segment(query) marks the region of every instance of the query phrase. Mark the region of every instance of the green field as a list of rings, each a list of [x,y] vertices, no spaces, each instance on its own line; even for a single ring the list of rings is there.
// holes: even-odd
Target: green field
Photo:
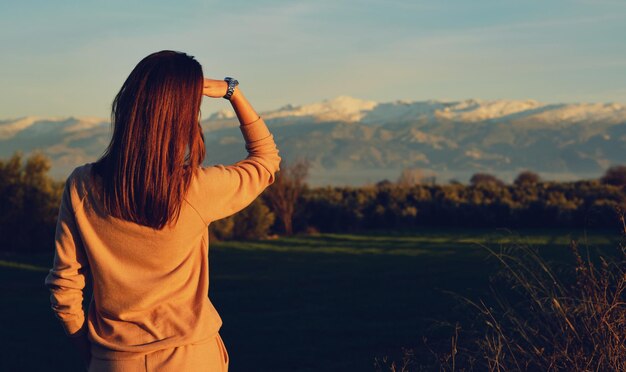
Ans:
[[[579,240],[580,245],[609,251],[614,250],[620,237],[618,232],[551,230],[435,229],[431,228],[402,233],[382,231],[365,235],[326,234],[250,242],[210,242],[210,286],[209,295],[224,321],[221,333],[231,357],[231,371],[374,371],[374,358],[385,356],[399,358],[402,347],[416,347],[419,354],[428,355],[422,337],[435,341],[449,338],[451,330],[440,325],[465,319],[466,312],[448,290],[470,298],[486,294],[488,277],[497,267],[485,249],[522,244],[538,247],[552,259],[568,256],[568,243],[573,238]],[[0,314],[0,334],[4,358],[0,358],[0,371],[31,371],[48,370],[81,371],[81,365],[52,313],[43,280],[52,261],[52,254],[41,256],[0,256],[0,288],[3,298]]]

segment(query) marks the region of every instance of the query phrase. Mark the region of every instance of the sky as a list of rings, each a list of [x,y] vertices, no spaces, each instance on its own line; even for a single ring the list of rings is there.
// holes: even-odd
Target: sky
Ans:
[[[317,102],[343,95],[382,102],[399,100],[532,99],[544,102],[626,102],[626,1],[620,0],[464,0],[420,0],[202,1],[198,0],[106,1],[29,1],[0,0],[0,120],[29,116],[76,116],[109,117],[113,98],[134,66],[150,53],[166,49],[181,51],[193,56],[202,64],[205,76],[218,79],[231,75],[240,81],[240,89],[258,112],[276,109],[288,104],[299,105]],[[203,117],[230,106],[226,100],[205,98],[202,109]]]

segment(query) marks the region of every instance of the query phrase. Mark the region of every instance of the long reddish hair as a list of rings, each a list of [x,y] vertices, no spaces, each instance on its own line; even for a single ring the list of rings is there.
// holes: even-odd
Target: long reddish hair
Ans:
[[[111,142],[100,159],[92,165],[93,174],[102,177],[102,198],[105,212],[115,217],[158,229],[175,222],[179,218],[182,202],[194,172],[204,159],[205,155],[204,139],[200,124],[200,108],[202,99],[203,81],[202,66],[191,56],[177,51],[160,51],[147,56],[137,64],[124,83],[112,104],[111,124],[114,128]]]

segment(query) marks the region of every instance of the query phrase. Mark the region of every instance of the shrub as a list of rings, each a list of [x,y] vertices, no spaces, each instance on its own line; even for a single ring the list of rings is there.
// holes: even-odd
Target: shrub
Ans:
[[[234,220],[234,216],[230,216],[228,217],[214,221],[209,224],[209,240],[213,241],[228,240],[233,239]]]
[[[212,222],[209,226],[210,240],[219,240],[242,239],[246,240],[255,239],[262,239],[267,237],[270,227],[275,223],[275,216],[263,202],[261,198],[257,198],[248,206],[239,212],[228,217]]]
[[[480,185],[487,185],[504,186],[504,182],[493,175],[486,173],[480,172],[472,175],[469,181],[471,185],[475,186]]]
[[[23,156],[21,152],[17,152],[7,160],[0,160],[0,235],[2,239],[0,251],[6,251],[26,253],[49,251],[52,244],[64,182],[55,182],[47,174],[51,164],[49,159],[41,153],[35,152],[23,163]]]
[[[261,198],[257,198],[247,207],[234,216],[233,238],[238,239],[261,239],[267,237],[270,227],[275,223],[275,214],[271,212],[269,208],[263,202]]]
[[[601,178],[601,182],[607,184],[618,186],[626,186],[626,165],[615,165],[607,169],[605,173]]]
[[[540,182],[540,177],[537,173],[527,170],[519,173],[515,179],[513,183],[518,186],[521,186],[533,184]]]

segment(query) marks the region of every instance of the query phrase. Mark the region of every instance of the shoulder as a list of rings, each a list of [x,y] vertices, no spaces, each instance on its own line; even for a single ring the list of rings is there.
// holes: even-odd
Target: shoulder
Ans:
[[[73,200],[73,201],[80,202],[83,200],[91,188],[89,184],[91,177],[91,171],[93,163],[86,163],[76,167],[72,171],[67,178],[66,182],[66,186]]]
[[[89,177],[93,163],[85,163],[74,168],[65,181],[69,183],[75,184]]]

